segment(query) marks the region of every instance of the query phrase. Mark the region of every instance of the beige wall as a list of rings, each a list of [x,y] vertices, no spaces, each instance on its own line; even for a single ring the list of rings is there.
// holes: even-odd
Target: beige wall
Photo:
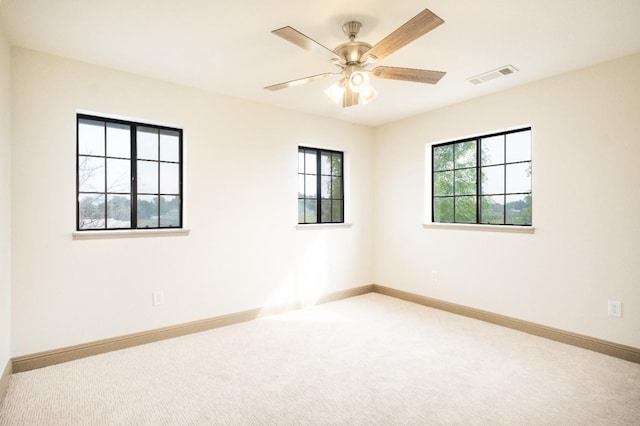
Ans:
[[[379,284],[640,348],[640,195],[640,54],[621,59],[428,113],[375,129],[375,281]],[[530,124],[533,136],[533,220],[536,234],[525,235],[457,230],[423,229],[425,193],[425,148],[430,143]],[[608,298],[623,302],[623,318],[607,317],[606,306]],[[431,282],[431,270],[438,270],[439,281]]]
[[[13,192],[13,229],[12,356],[16,356],[275,304],[312,300],[319,295],[372,283],[372,277],[372,129],[278,109],[16,48],[12,56]],[[77,108],[179,126],[185,133],[185,217],[190,236],[72,241],[75,222],[75,116]],[[297,146],[301,144],[343,150],[349,159],[352,228],[297,230]],[[165,291],[166,305],[152,307],[152,290]]]
[[[640,224],[635,217],[640,205],[639,177],[640,135],[640,54],[474,100],[375,129],[290,112],[16,48],[11,57],[12,190],[12,246],[3,250],[1,262],[12,262],[11,321],[11,356],[15,356],[280,303],[311,300],[323,293],[376,283],[640,348],[640,265]],[[70,238],[75,225],[75,112],[79,109],[176,125],[185,129],[185,217],[190,236],[78,241]],[[519,126],[533,126],[534,235],[423,229],[425,196],[424,153],[428,143]],[[345,150],[349,159],[352,228],[296,230],[296,146],[301,144]],[[606,299],[623,301],[623,319],[606,316]],[[151,294],[156,288],[165,290],[166,305],[152,308]],[[9,154],[8,132],[3,129],[0,147]],[[9,52],[5,48],[1,67],[8,67]],[[430,282],[431,270],[438,270],[439,282]],[[7,96],[2,96],[3,113],[8,116]],[[0,336],[9,323],[0,316]],[[10,179],[3,173],[0,186],[8,187]],[[10,233],[6,222],[0,232]]]
[[[10,57],[11,49],[0,26],[0,374],[4,369],[10,357],[10,319],[11,305],[10,301],[11,273],[11,190],[10,105]]]

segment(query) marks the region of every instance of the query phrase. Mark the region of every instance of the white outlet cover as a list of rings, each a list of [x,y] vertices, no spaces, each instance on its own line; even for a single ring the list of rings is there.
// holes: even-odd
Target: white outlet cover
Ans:
[[[164,293],[162,290],[158,290],[153,292],[153,304],[154,306],[163,305],[165,302],[164,297]]]
[[[609,316],[620,317],[622,316],[622,311],[621,302],[619,301],[612,300],[608,300],[607,305],[607,312]]]

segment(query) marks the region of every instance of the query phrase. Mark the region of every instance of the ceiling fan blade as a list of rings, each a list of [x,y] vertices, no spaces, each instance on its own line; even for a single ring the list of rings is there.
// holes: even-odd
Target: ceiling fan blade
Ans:
[[[428,9],[427,8],[398,28],[363,54],[363,59],[368,56],[372,56],[379,60],[383,59],[397,50],[444,23],[444,21]]]
[[[337,59],[341,58],[331,50],[293,28],[289,26],[274,30],[273,29],[272,33],[316,55],[328,60]]]
[[[380,78],[409,81],[423,83],[436,84],[447,72],[416,69],[394,67],[382,66],[378,66],[372,70],[373,76]]]
[[[296,86],[323,79],[336,75],[335,73],[325,73],[303,78],[281,83],[265,87],[266,90],[274,91]]]

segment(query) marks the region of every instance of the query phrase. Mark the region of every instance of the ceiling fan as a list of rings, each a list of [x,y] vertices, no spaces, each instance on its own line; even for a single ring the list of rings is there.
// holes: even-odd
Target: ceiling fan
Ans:
[[[377,92],[370,84],[370,76],[381,78],[435,84],[446,74],[446,72],[384,66],[370,67],[376,62],[385,58],[399,49],[442,24],[445,22],[427,8],[388,35],[374,46],[362,41],[356,41],[356,37],[362,26],[359,21],[351,21],[344,24],[342,28],[350,41],[342,44],[331,50],[293,28],[288,26],[272,31],[276,35],[310,52],[328,60],[340,68],[339,72],[334,73],[328,72],[265,87],[268,90],[275,91],[323,79],[337,75],[341,76],[340,80],[328,88],[325,92],[335,103],[342,103],[342,107],[369,103],[377,96]]]

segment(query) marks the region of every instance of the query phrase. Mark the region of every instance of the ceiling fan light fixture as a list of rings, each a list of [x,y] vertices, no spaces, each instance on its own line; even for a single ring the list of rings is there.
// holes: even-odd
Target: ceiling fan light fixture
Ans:
[[[378,92],[371,86],[368,87],[368,88],[361,92],[360,92],[359,96],[360,104],[367,104],[372,101],[378,96]]]
[[[326,89],[325,93],[334,103],[339,104],[341,103],[345,90],[345,79],[343,78]]]
[[[349,81],[349,86],[351,90],[357,93],[361,93],[368,89],[370,86],[368,73],[361,71],[356,71],[350,74]]]

